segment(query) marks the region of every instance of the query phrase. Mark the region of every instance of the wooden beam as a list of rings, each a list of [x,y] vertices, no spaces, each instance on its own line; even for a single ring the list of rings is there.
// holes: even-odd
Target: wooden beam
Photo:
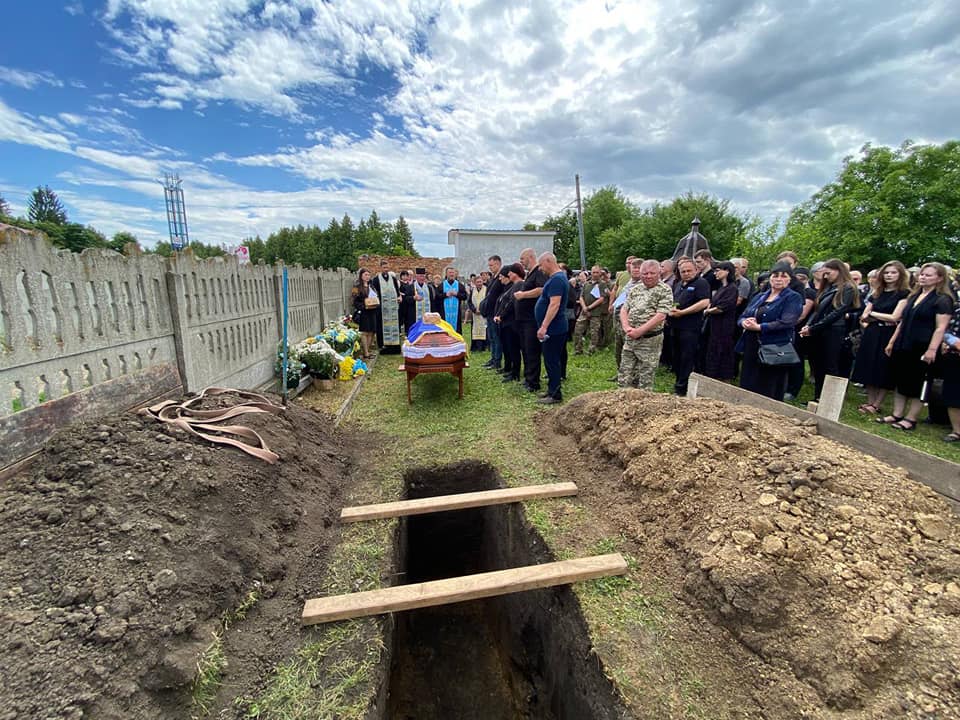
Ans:
[[[435,512],[455,510],[517,502],[531,499],[557,497],[576,495],[579,490],[574,482],[563,482],[492,490],[431,497],[409,500],[344,508],[341,512],[340,520],[346,522],[423,514]]]
[[[626,574],[628,564],[619,553],[615,553],[438,580],[330,597],[307,599],[302,614],[302,626],[385,613],[454,603],[608,576]]]

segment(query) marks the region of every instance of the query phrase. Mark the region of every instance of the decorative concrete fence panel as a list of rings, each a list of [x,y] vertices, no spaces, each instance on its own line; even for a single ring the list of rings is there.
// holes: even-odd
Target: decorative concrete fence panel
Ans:
[[[168,287],[173,303],[173,315],[178,337],[177,348],[184,385],[191,393],[207,386],[258,387],[272,378],[278,333],[279,304],[274,281],[275,267],[265,265],[239,265],[237,259],[231,256],[198,260],[190,254],[177,254],[169,259]]]
[[[288,279],[288,339],[291,344],[297,343],[309,335],[318,334],[323,328],[320,271],[310,268],[304,268],[298,265],[287,267]],[[276,282],[278,288],[282,288],[282,264],[276,266]]]
[[[95,385],[164,364],[176,363],[174,331],[165,275],[166,261],[156,254],[126,257],[110,250],[88,249],[80,254],[54,249],[43,235],[2,224],[0,234],[0,418]]]
[[[342,268],[337,270],[319,270],[322,307],[322,319],[324,327],[348,314],[352,314],[352,306],[350,296],[350,288],[352,284],[352,276],[350,272]]]

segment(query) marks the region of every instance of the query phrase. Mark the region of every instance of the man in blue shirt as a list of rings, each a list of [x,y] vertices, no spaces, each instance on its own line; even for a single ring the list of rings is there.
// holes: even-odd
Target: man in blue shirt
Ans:
[[[534,308],[535,319],[538,327],[537,338],[542,344],[542,355],[548,378],[547,392],[539,398],[538,402],[542,404],[553,404],[563,401],[560,387],[561,377],[561,355],[565,346],[568,324],[565,309],[569,285],[566,274],[559,265],[554,254],[549,251],[540,255],[538,262],[539,267],[548,277]]]

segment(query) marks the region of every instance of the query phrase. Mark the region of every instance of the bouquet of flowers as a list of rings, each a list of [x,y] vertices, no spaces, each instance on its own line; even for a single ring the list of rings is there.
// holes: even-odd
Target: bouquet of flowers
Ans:
[[[299,353],[299,345],[295,346],[288,345],[287,350],[287,389],[296,388],[299,384],[304,366]],[[276,376],[282,379],[282,372],[283,344],[282,341],[277,344],[277,355],[275,365],[275,372]]]
[[[329,325],[319,337],[324,340],[335,350],[342,355],[352,355],[359,350],[359,332],[339,321]]]
[[[320,379],[332,379],[336,374],[339,363],[342,358],[320,335],[308,338],[296,346],[299,358],[311,375]]]

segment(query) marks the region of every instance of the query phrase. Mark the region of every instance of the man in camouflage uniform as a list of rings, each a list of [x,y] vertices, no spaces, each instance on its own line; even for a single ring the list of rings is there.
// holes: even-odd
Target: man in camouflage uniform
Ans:
[[[663,341],[663,323],[674,306],[673,294],[668,286],[660,280],[660,267],[658,261],[635,259],[631,265],[631,275],[639,273],[641,282],[630,290],[628,297],[619,314],[619,321],[626,337],[622,352],[618,381],[619,387],[635,387],[652,390]]]
[[[575,354],[583,354],[583,339],[585,334],[589,333],[589,340],[588,353],[591,354],[597,350],[601,342],[601,329],[609,292],[602,279],[602,269],[598,266],[593,266],[590,277],[583,286],[579,302],[581,308],[581,312],[574,329],[573,341]]]

